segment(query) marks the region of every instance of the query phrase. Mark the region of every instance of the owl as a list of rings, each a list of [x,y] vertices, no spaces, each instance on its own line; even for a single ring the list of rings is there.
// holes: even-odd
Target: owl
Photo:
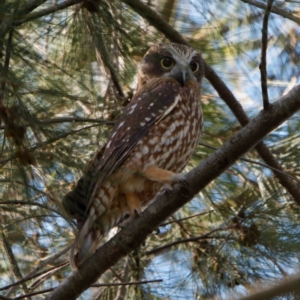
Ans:
[[[69,192],[63,199],[63,205],[68,214],[77,221],[78,232],[70,253],[70,263],[72,268],[76,269],[91,255],[95,252],[101,240],[110,229],[116,226],[122,226],[139,215],[143,208],[147,207],[164,190],[172,188],[172,184],[183,180],[182,171],[187,164],[199,140],[203,122],[203,117],[200,99],[200,91],[204,68],[200,53],[191,47],[178,44],[164,44],[160,43],[151,47],[141,61],[138,71],[138,83],[137,90],[132,99],[116,123],[105,145],[99,149],[94,157],[87,166],[73,191]]]

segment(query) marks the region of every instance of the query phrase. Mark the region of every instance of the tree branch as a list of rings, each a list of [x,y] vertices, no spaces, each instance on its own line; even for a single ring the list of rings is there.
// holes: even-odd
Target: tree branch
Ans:
[[[213,211],[214,213],[214,210],[211,210],[207,211],[200,213],[192,215],[188,217],[183,218],[170,221],[160,224],[160,227],[166,226],[170,224],[180,222],[193,218],[201,216],[212,213]]]
[[[46,270],[33,274],[32,274],[32,270],[30,273],[31,275],[28,274],[18,281],[16,282],[3,287],[1,287],[0,291],[5,290],[12,287],[15,287],[27,281],[35,278],[46,273],[57,269],[65,266],[69,264],[69,262],[68,261],[52,267]],[[63,254],[69,250],[70,250],[71,246],[69,246],[63,250]],[[52,263],[53,259],[53,256],[51,256],[52,260],[50,263]],[[58,253],[61,255],[62,251]],[[40,268],[42,267],[40,267],[44,262],[38,267]],[[35,269],[33,271],[36,271],[36,267]],[[15,290],[14,288],[13,292]],[[55,255],[57,255],[56,253]],[[43,266],[45,266],[44,264]]]
[[[300,179],[299,179],[288,174],[287,172],[279,170],[279,169],[274,168],[269,165],[261,163],[261,162],[245,158],[246,157],[241,157],[240,160],[246,162],[257,165],[261,166],[265,168],[267,168],[274,171],[283,173],[284,175],[288,177],[292,180],[295,181],[300,184]],[[205,147],[213,150],[217,150],[218,148],[215,147],[202,142],[200,142],[199,145],[201,145]]]
[[[275,0],[268,0],[268,4],[266,8],[263,20],[262,33],[261,55],[261,62],[259,66],[260,71],[261,75],[261,85],[263,101],[263,105],[265,110],[268,109],[269,105],[268,89],[267,84],[267,60],[266,56],[268,40],[268,21],[270,13],[272,8],[273,2]]]
[[[99,24],[99,19],[95,16],[92,14],[92,19],[87,21],[87,25],[91,35],[94,46],[95,46],[96,54],[100,59],[104,65],[109,71],[112,81],[117,92],[120,97],[124,98],[125,96],[123,90],[119,81],[118,74],[113,65],[109,51],[107,48],[105,39],[100,29],[101,24]],[[96,33],[97,35],[94,34]]]
[[[43,17],[55,12],[66,8],[70,6],[78,4],[84,1],[82,0],[68,0],[63,2],[49,7],[33,13],[23,16],[19,19],[15,19],[13,23],[14,26],[18,26],[26,22],[39,18]],[[46,1],[41,1],[44,2]]]
[[[122,0],[122,2],[126,4],[148,21],[153,26],[159,31],[163,33],[170,41],[191,46],[174,28],[164,21],[162,17],[145,4],[137,0]],[[210,82],[219,95],[228,106],[242,126],[245,126],[249,123],[249,119],[242,107],[230,90],[222,80],[208,64],[203,60],[205,68],[205,76]],[[300,191],[298,187],[291,179],[284,175],[284,169],[276,159],[266,145],[261,141],[255,148],[263,160],[272,168],[275,175],[280,183],[288,192],[293,198],[296,203],[300,206]],[[277,168],[280,172],[273,170]]]
[[[279,15],[283,17],[291,20],[299,24],[300,24],[300,18],[299,18],[295,16],[290,12],[284,10],[275,6],[273,6],[271,10],[271,12],[272,12]],[[259,2],[255,0],[240,0],[243,2],[257,7],[265,10],[267,6],[267,5],[261,2]]]
[[[20,270],[13,252],[9,242],[6,237],[3,231],[2,233],[2,239],[7,256],[9,261],[11,265],[12,270],[14,275],[18,280],[22,278],[22,275]],[[22,285],[22,288],[25,293],[28,293],[28,289],[25,283],[24,282],[20,285]],[[6,296],[9,296],[9,290],[6,294]],[[29,300],[31,300],[30,298]]]
[[[57,118],[41,120],[39,119],[35,120],[36,125],[39,126],[47,126],[52,124],[71,123],[81,123],[79,122],[86,123],[84,122],[91,123],[98,123],[101,125],[113,125],[117,122],[101,119],[88,118],[68,117],[60,117],[62,118]],[[30,123],[26,124],[22,124],[23,127],[27,127],[32,126],[32,124],[28,124]],[[4,126],[0,126],[0,130],[3,130],[7,128]]]
[[[241,298],[238,300],[263,300],[274,299],[273,297],[279,296],[285,293],[291,292],[295,292],[300,290],[300,276],[299,274],[296,276],[294,276],[279,283],[274,284],[270,287],[264,289],[260,291],[252,293],[249,295]]]
[[[5,16],[4,14],[3,20],[0,26],[0,41],[5,36],[8,31],[12,30],[15,24],[14,23],[14,19],[15,21],[18,17],[19,16],[23,16],[29,13],[33,10],[35,9],[42,4],[48,0],[30,0],[32,1],[28,1],[15,12],[13,16]]]
[[[97,127],[99,125],[91,125],[84,127],[65,133],[64,133],[55,137],[50,138],[47,140],[37,143],[36,144],[36,145],[28,149],[28,152],[33,152],[37,149],[42,147],[53,143],[59,140],[68,136],[76,133],[93,127]],[[0,166],[5,164],[10,161],[17,158],[17,155],[15,154],[7,158],[0,161]]]
[[[213,233],[219,231],[225,231],[230,229],[234,229],[234,227],[226,226],[228,227],[223,227],[214,229],[207,233],[199,236],[182,239],[179,239],[175,241],[164,245],[153,249],[145,253],[146,255],[150,255],[155,253],[160,252],[164,250],[179,244],[186,243],[203,239],[214,239],[215,237],[210,235]]]
[[[185,176],[188,186],[182,183],[174,185],[172,191],[161,195],[144,211],[126,227],[124,228],[109,241],[96,251],[96,253],[86,261],[79,271],[73,272],[46,298],[49,300],[54,300],[75,299],[85,290],[91,286],[100,276],[120,259],[128,254],[143,242],[151,232],[157,228],[161,222],[189,201],[207,185],[233,164],[237,159],[250,150],[258,143],[269,133],[285,121],[300,109],[300,84],[279,100],[272,104],[268,110],[260,112],[250,123],[235,134],[227,141],[215,152]]]
[[[120,286],[125,286],[138,285],[150,283],[156,283],[164,281],[162,279],[158,279],[156,280],[150,280],[142,281],[124,282],[113,283],[97,284],[93,284],[92,287],[103,287]]]

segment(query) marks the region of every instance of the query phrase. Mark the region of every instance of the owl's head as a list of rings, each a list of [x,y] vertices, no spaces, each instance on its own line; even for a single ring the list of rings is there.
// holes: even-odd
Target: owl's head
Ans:
[[[139,67],[139,77],[138,88],[155,79],[166,77],[170,77],[176,79],[183,87],[187,80],[193,80],[200,84],[204,73],[204,66],[202,61],[200,52],[199,52],[192,48],[184,45],[171,43],[167,44],[160,43],[151,47],[150,48],[145,55],[142,60]]]

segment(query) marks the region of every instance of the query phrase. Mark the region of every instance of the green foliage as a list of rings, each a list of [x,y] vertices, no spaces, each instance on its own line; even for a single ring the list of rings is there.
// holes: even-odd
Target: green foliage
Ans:
[[[111,127],[122,111],[135,89],[137,63],[151,44],[167,40],[158,30],[120,1],[84,1],[62,8],[57,5],[64,2],[7,0],[0,3],[0,199],[0,229],[3,245],[0,249],[0,288],[16,282],[28,274],[36,276],[1,293],[13,299],[18,295],[53,288],[69,274],[68,254],[55,255],[70,245],[74,239],[75,225],[62,210],[61,199],[74,185],[80,176],[85,165],[98,147],[104,144]],[[295,272],[299,266],[299,206],[273,175],[271,170],[253,149],[206,188],[194,199],[163,224],[158,235],[150,235],[145,244],[125,259],[119,262],[100,279],[99,284],[163,279],[163,282],[93,288],[84,294],[81,299],[121,299],[121,294],[127,299],[206,299],[241,293],[250,285],[259,280],[274,280]],[[236,0],[224,1],[166,1],[147,1],[152,9],[157,11],[195,47],[202,52],[204,58],[227,84],[251,117],[256,115],[262,107],[259,69],[263,10]],[[300,44],[299,24],[272,13],[269,21],[268,76],[270,102],[279,97],[294,84],[299,76]],[[202,99],[205,122],[203,135],[187,170],[197,165],[241,128],[235,117],[209,84],[204,80],[202,90]],[[287,173],[299,186],[300,178],[299,164],[300,126],[298,114],[267,137],[265,142]],[[284,4],[274,1],[286,12],[296,16],[297,2],[288,1]],[[31,18],[36,13],[52,6],[52,10]],[[33,299],[44,299],[42,292]]]

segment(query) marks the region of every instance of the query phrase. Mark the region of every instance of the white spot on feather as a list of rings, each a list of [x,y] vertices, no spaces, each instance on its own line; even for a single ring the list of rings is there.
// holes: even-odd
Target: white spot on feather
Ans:
[[[137,105],[137,103],[133,104],[130,108],[132,110],[134,110]]]
[[[101,199],[102,202],[105,207],[108,207],[109,205],[109,198],[108,197],[104,195]]]
[[[149,141],[151,145],[153,145],[157,143],[158,141],[158,137],[153,137],[155,138],[150,139],[150,141]]]
[[[119,124],[118,129],[122,127],[124,125],[125,121],[123,121]]]
[[[99,194],[98,194],[100,198],[103,197],[104,193],[104,190],[102,189],[100,189]]]
[[[135,155],[136,158],[140,159],[142,156],[143,155],[139,152],[136,152]]]
[[[145,145],[142,149],[142,152],[144,155],[148,153],[149,152],[149,148],[146,146]]]

